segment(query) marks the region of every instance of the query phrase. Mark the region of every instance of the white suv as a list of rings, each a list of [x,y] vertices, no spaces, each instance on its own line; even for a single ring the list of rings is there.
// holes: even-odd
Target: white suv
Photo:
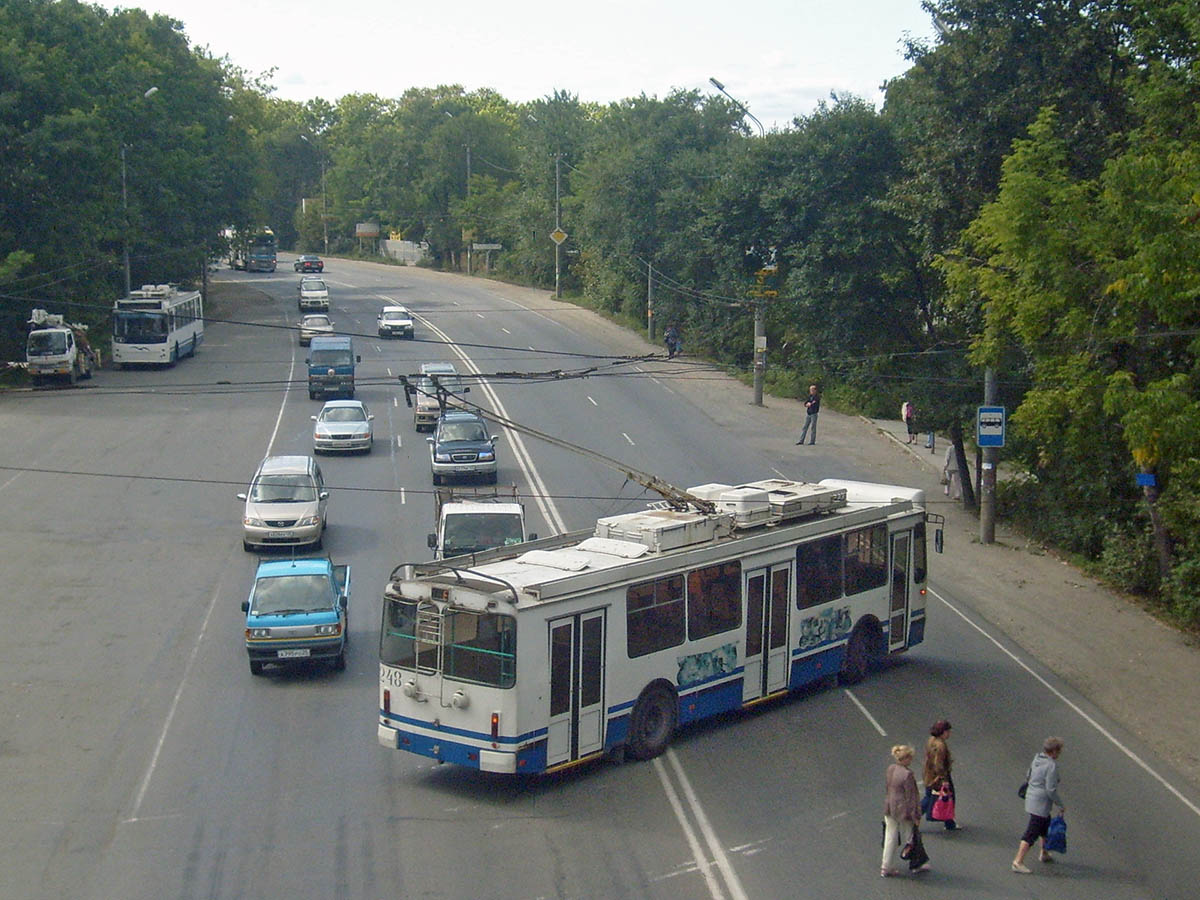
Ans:
[[[260,464],[246,492],[236,496],[245,502],[243,521],[243,548],[248,551],[269,546],[296,546],[311,545],[315,549],[321,549],[326,525],[328,492],[325,488],[320,468],[311,456],[268,456]]]

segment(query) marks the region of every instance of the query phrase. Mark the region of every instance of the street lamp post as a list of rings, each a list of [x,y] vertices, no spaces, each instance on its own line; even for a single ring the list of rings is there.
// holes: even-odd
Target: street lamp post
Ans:
[[[123,140],[120,147],[121,177],[123,221],[123,264],[125,297],[129,296],[131,292],[131,271],[130,260],[128,203],[127,184],[127,165],[126,154],[128,145]],[[147,99],[154,95],[160,89],[156,86],[152,86],[143,93],[143,99]]]
[[[323,150],[318,150],[319,160],[321,171],[322,204],[321,211],[321,216],[323,235],[323,248],[324,255],[328,255],[327,205],[326,194],[326,160]],[[313,142],[305,135],[301,134],[300,139],[312,146]]]
[[[754,122],[758,129],[761,137],[765,137],[765,130],[761,122],[749,111],[747,107],[727,92],[723,83],[712,77],[709,80],[713,86],[730,100],[734,105],[738,109],[746,116]]]

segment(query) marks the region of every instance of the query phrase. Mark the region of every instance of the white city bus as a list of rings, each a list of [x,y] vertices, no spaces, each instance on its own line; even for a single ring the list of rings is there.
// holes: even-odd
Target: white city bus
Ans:
[[[613,750],[644,760],[664,751],[678,725],[751,705],[833,675],[853,684],[880,660],[922,642],[925,630],[926,522],[942,520],[925,512],[923,492],[910,488],[835,480],[812,484],[772,479],[739,486],[707,485],[687,490],[704,503],[683,508],[658,504],[646,511],[599,519],[595,529],[466,556],[396,567],[385,591],[381,629],[378,740],[385,746],[488,771],[532,773],[560,769]]]
[[[118,365],[143,363],[171,365],[184,356],[193,356],[204,335],[202,296],[199,291],[180,292],[172,285],[143,285],[141,289],[131,291],[128,297],[117,299],[113,309],[113,333],[112,350],[113,362]]]

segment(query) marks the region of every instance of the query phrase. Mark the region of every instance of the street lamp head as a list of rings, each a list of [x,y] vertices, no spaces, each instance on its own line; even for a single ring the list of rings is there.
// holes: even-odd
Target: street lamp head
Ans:
[[[147,99],[159,91],[159,89],[157,86],[153,86],[144,92],[143,97]]]
[[[725,86],[719,81],[714,77],[709,78],[710,83],[720,91],[724,92]]]

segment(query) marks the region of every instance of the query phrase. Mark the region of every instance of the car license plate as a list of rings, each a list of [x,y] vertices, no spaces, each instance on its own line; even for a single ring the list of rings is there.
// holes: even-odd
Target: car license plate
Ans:
[[[281,538],[290,538],[294,536],[292,531],[275,531],[273,533],[274,537]]]
[[[310,656],[310,650],[307,648],[300,648],[296,649],[281,649],[277,651],[277,658],[306,658]]]

